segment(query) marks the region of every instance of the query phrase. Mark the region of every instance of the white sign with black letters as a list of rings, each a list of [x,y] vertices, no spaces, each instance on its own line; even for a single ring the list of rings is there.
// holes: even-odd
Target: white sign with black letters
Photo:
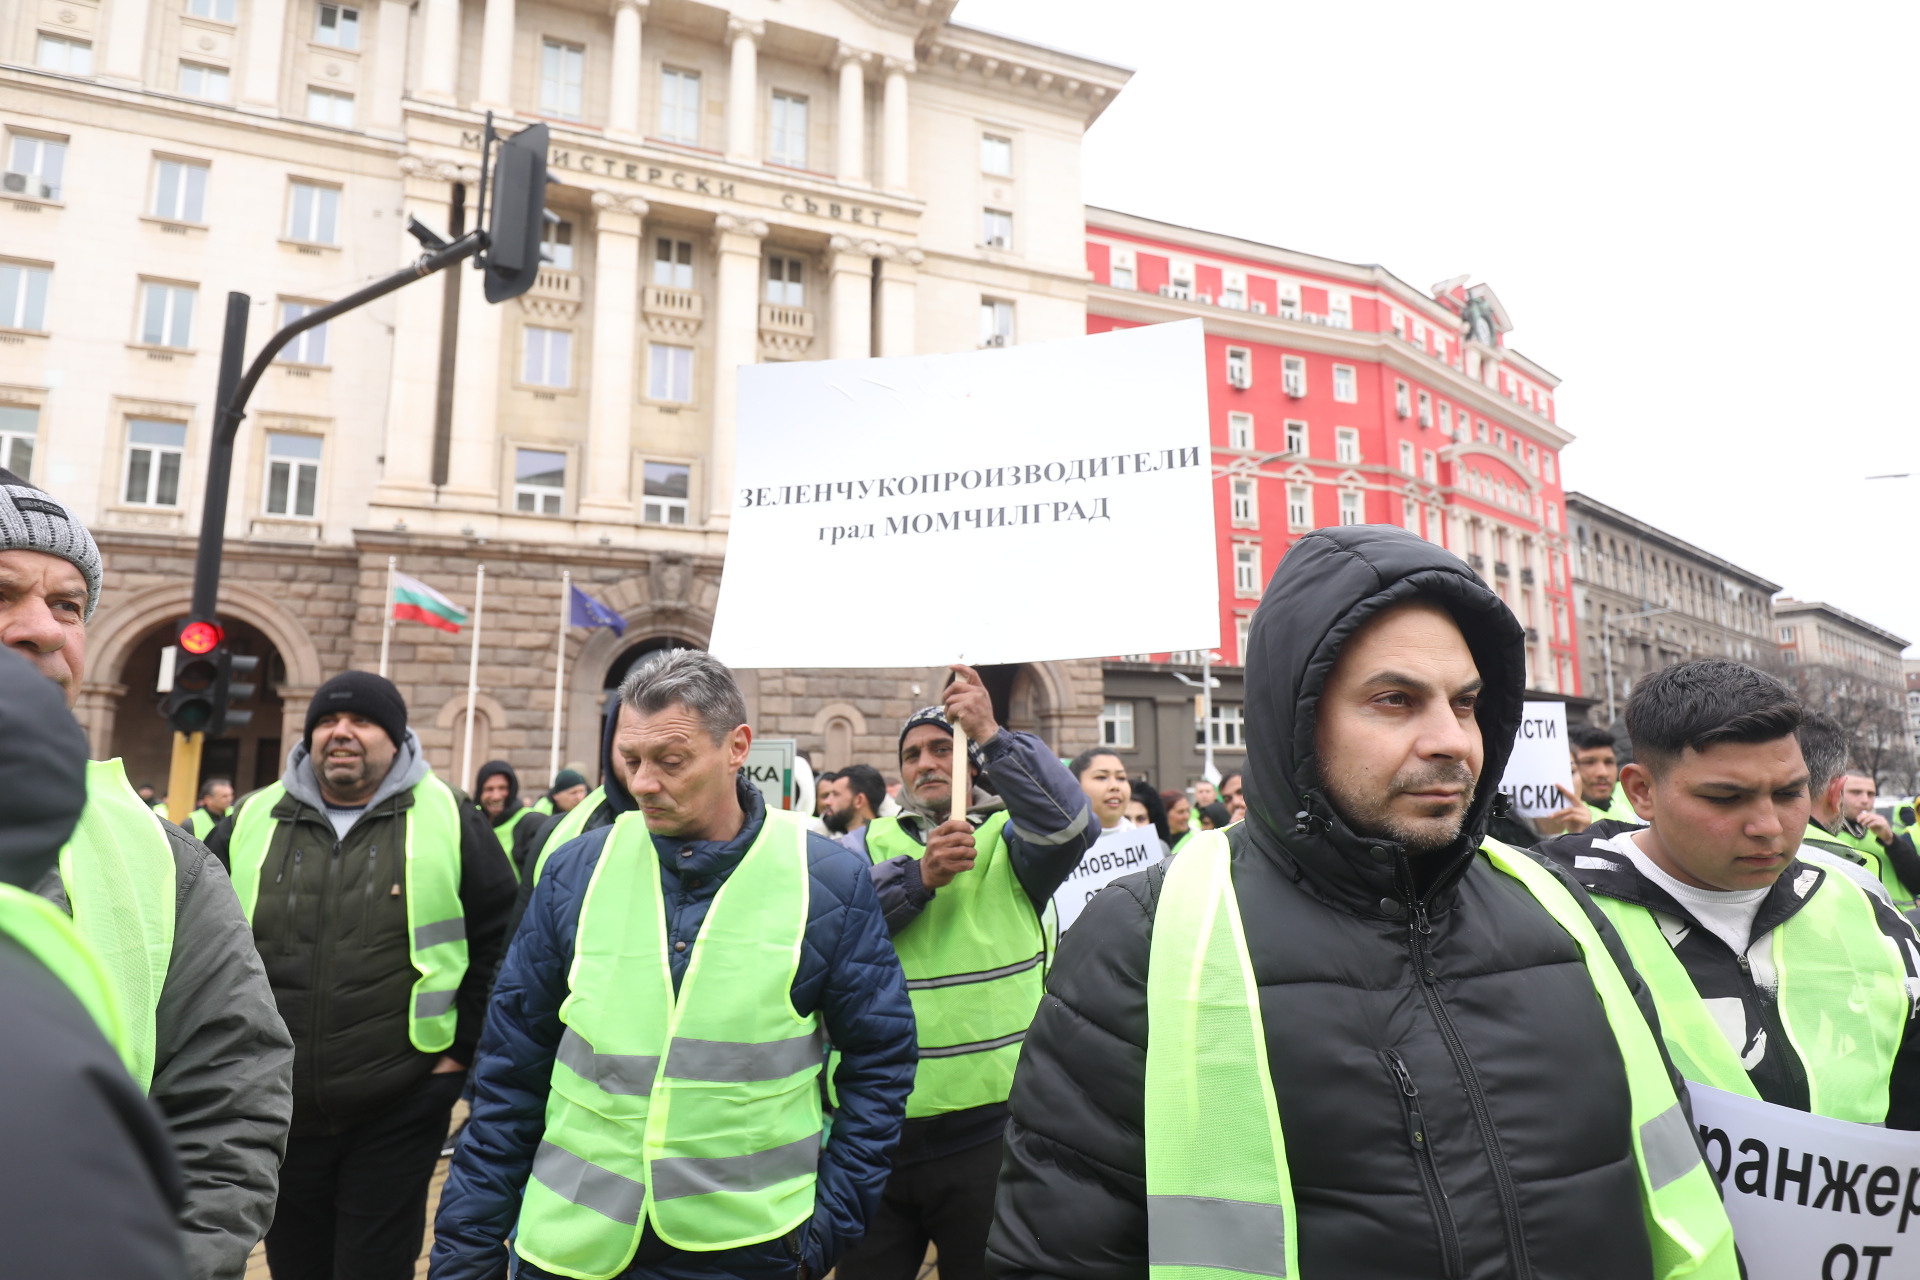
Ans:
[[[1920,1134],[1825,1118],[1690,1083],[1693,1112],[1710,1163],[1722,1182],[1725,1203],[1750,1280],[1909,1280],[1920,1275]]]
[[[1532,818],[1556,812],[1570,803],[1559,787],[1571,788],[1572,773],[1565,703],[1557,702],[1524,702],[1523,718],[1499,788],[1511,797],[1516,813]]]
[[[1162,858],[1161,845],[1156,828],[1152,825],[1136,826],[1125,822],[1120,826],[1104,832],[1053,896],[1059,931],[1065,933],[1097,892],[1122,876],[1143,870]]]

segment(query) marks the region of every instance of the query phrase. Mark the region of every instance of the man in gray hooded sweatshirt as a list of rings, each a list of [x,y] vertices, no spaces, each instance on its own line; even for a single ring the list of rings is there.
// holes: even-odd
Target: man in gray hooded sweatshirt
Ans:
[[[209,837],[209,847],[228,864],[280,1009],[295,1042],[293,1119],[277,1212],[265,1244],[275,1280],[403,1280],[412,1276],[422,1242],[428,1185],[480,1034],[488,985],[504,946],[506,921],[516,896],[512,872],[484,821],[430,770],[395,685],[375,674],[349,670],[322,684],[308,706],[304,740],[291,752],[281,781],[249,796]]]

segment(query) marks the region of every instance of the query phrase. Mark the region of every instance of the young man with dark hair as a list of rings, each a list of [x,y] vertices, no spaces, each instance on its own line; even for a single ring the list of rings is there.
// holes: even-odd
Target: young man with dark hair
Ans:
[[[1570,750],[1581,800],[1592,812],[1594,821],[1607,820],[1636,824],[1640,821],[1619,782],[1620,766],[1612,733],[1596,724],[1571,725],[1569,732]]]
[[[1920,1129],[1920,1038],[1912,993],[1920,990],[1920,939],[1891,906],[1833,865],[1796,856],[1807,828],[1809,768],[1797,737],[1803,710],[1784,685],[1751,667],[1706,659],[1663,669],[1638,684],[1626,713],[1635,759],[1622,770],[1622,784],[1648,826],[1634,831],[1610,822],[1542,844],[1538,849],[1574,875],[1613,922],[1654,996],[1669,1055],[1688,1080],[1799,1110],[1889,1128]]]
[[[1811,810],[1803,847],[1811,846],[1868,876],[1885,890],[1891,902],[1909,904],[1920,890],[1920,859],[1908,834],[1895,834],[1885,821],[1872,814],[1874,783],[1861,772],[1849,772],[1851,736],[1841,724],[1824,714],[1812,713],[1805,717],[1797,735],[1808,766]],[[1878,819],[1871,829],[1858,820],[1864,813]]]
[[[825,794],[827,799],[820,815],[831,834],[843,835],[873,822],[879,815],[887,797],[885,782],[877,769],[865,764],[856,764],[826,776],[830,783]]]

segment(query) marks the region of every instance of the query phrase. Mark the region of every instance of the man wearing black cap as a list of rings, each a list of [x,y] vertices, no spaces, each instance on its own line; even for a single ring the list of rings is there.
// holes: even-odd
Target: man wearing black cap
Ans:
[[[295,1045],[293,1126],[266,1253],[276,1280],[400,1280],[412,1276],[423,1236],[428,1185],[481,1028],[487,987],[501,951],[514,894],[513,874],[489,828],[430,770],[397,688],[379,675],[349,670],[322,684],[308,705],[304,740],[292,750],[282,780],[246,798],[209,839],[226,862]]]
[[[941,704],[911,715],[898,739],[903,782],[902,811],[849,831],[841,841],[870,857],[873,881],[906,975],[917,1024],[919,1060],[899,1150],[878,1212],[863,1242],[838,1264],[841,1280],[913,1280],[931,1242],[938,1247],[942,1280],[975,1280],[983,1275],[1009,1091],[1023,1038],[1041,997],[1046,936],[1041,914],[1101,831],[1084,791],[1050,748],[1037,737],[999,726],[979,675],[959,664]],[[953,820],[953,722],[967,730],[967,817]]]
[[[189,1274],[196,1280],[237,1280],[271,1218],[290,1111],[292,1047],[227,877],[199,840],[153,813],[115,759],[86,765],[87,803],[72,837],[32,889],[59,909],[102,961],[128,1029],[129,1071],[165,1115],[186,1184],[178,1222]],[[87,624],[101,596],[102,561],[89,531],[64,504],[9,472],[0,469],[0,643],[25,659],[74,705],[86,670]]]

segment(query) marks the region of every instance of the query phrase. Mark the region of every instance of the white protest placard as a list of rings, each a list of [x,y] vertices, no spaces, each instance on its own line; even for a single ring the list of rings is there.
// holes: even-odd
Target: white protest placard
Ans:
[[[1212,648],[1220,642],[1203,326],[1196,319],[1053,342],[945,355],[748,365],[739,370],[737,457],[726,558],[710,648],[731,666],[860,668],[1005,663]],[[1179,609],[1101,608],[1082,586],[1094,560],[1125,569],[1134,582],[1181,582]],[[851,612],[822,605],[821,581],[853,584],[875,604]]]
[[[769,810],[785,810],[793,808],[793,776],[797,751],[797,740],[790,738],[756,738],[752,740],[743,770],[748,781],[760,790]]]
[[[1722,1181],[1725,1204],[1750,1280],[1907,1280],[1920,1275],[1920,1134],[1824,1118],[1689,1082],[1688,1087],[1708,1160]]]
[[[1558,811],[1570,803],[1558,788],[1571,788],[1572,774],[1565,703],[1557,702],[1524,702],[1523,718],[1499,788],[1511,798],[1516,812],[1528,818],[1538,817]]]
[[[1122,876],[1145,869],[1162,858],[1161,845],[1156,828],[1151,825],[1140,826],[1124,823],[1119,827],[1105,831],[1053,895],[1059,930],[1062,934],[1071,926],[1097,892]]]

